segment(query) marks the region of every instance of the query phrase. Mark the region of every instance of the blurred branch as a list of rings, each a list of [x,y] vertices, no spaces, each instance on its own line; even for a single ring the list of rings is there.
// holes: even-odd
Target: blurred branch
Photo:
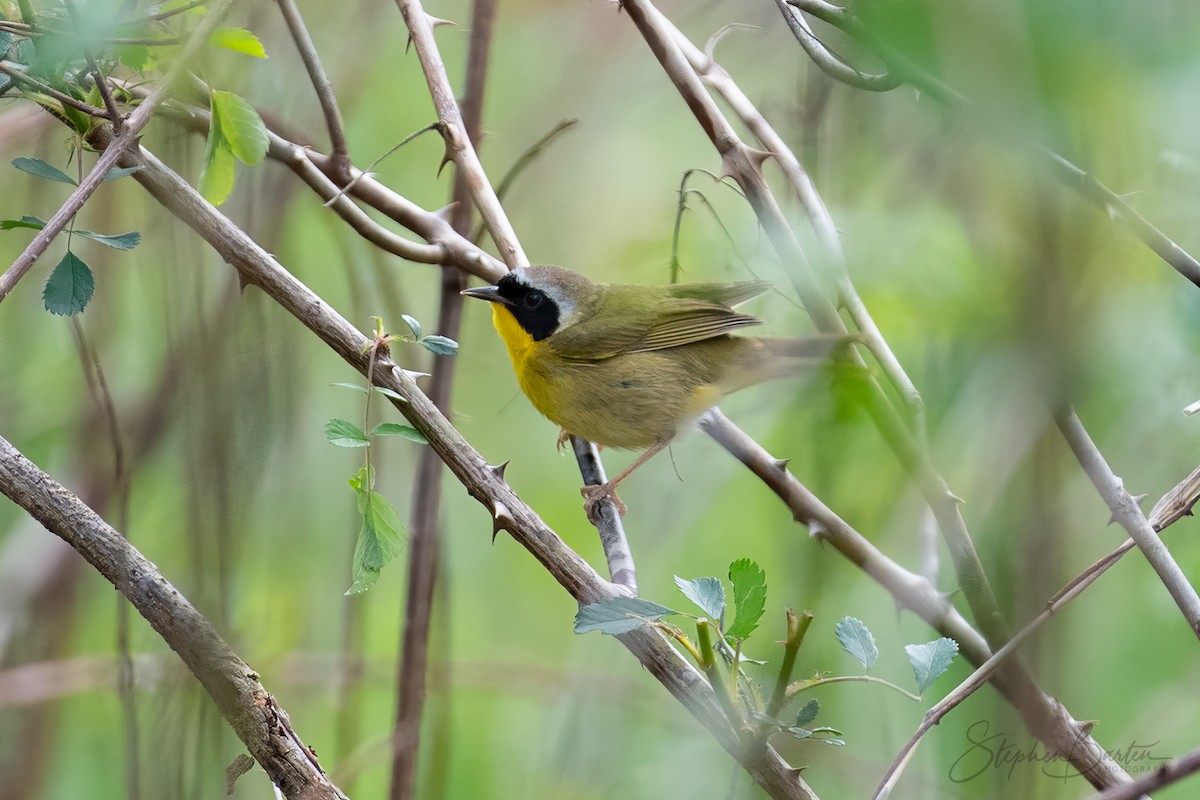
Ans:
[[[1008,134],[1004,141],[1016,144],[1027,151],[1060,181],[1078,193],[1128,230],[1188,280],[1200,288],[1200,263],[1092,175],[1052,150]],[[975,123],[984,130],[990,130],[991,124],[974,113],[974,106],[962,95],[877,38],[851,10],[820,0],[775,0],[790,28],[802,10],[841,30],[868,48],[888,66],[888,75],[893,75]],[[834,78],[842,80],[844,75],[828,71],[824,55],[813,59]],[[808,53],[810,47],[797,35]]]
[[[244,744],[282,793],[290,799],[346,798],[323,774],[313,754],[292,729],[286,713],[260,683],[257,674],[231,650],[212,625],[165,579],[153,564],[81,500],[23,456],[6,440],[0,437],[0,491],[79,552],[94,567],[128,599],[196,676]]]
[[[416,777],[426,693],[430,624],[439,577],[442,543],[440,520],[442,464],[437,452],[427,448],[420,455],[414,490],[414,513],[411,533],[401,650],[397,672],[397,707],[392,744],[392,769],[389,795],[392,800],[404,800],[418,796]],[[481,138],[484,95],[495,11],[495,0],[473,0],[462,122],[467,140],[477,149]],[[460,335],[466,274],[455,267],[443,266],[437,332],[456,341]],[[451,227],[461,236],[469,233],[472,217],[468,173],[458,166],[455,171],[450,218]],[[448,417],[458,359],[437,359],[432,374],[429,398],[443,415]]]
[[[1200,771],[1200,748],[1188,754],[1157,767],[1154,771],[1130,784],[1108,790],[1092,796],[1089,800],[1135,800],[1147,793],[1172,784]]]
[[[349,179],[350,158],[348,152],[348,146],[341,115],[333,88],[294,0],[276,0],[310,78],[324,116],[330,139],[332,165],[338,180],[343,183]]]
[[[396,392],[407,401],[393,404],[421,433],[471,495],[487,509],[496,530],[506,530],[543,565],[552,577],[582,605],[624,593],[602,578],[527,506],[504,480],[498,469],[492,467],[469,445],[403,369],[387,364],[373,372],[375,383]],[[143,147],[122,157],[122,166],[142,168],[132,177],[169,211],[191,227],[240,273],[244,283],[255,285],[319,337],[348,364],[364,375],[368,372],[367,338],[288,272],[278,262],[220,212],[202,200],[196,191]],[[655,631],[643,627],[618,638],[658,681],[708,729],[717,741],[730,752],[773,798],[815,798],[796,770],[792,770],[772,747],[743,750],[735,732],[730,728],[704,677]],[[104,147],[103,130],[97,137],[97,145]]]
[[[1183,517],[1192,515],[1194,506],[1200,497],[1200,467],[1198,467],[1163,496],[1153,507],[1147,518],[1152,530],[1160,531]]]
[[[1073,410],[1066,408],[1054,412],[1055,422],[1084,470],[1111,511],[1113,520],[1121,524],[1129,534],[1169,591],[1196,636],[1200,639],[1200,598],[1162,541],[1141,511],[1135,498],[1125,489],[1123,480],[1114,474]]]
[[[84,43],[83,33],[77,7],[74,0],[63,0],[70,15],[80,41],[80,45],[93,77],[97,89],[107,111],[107,118],[111,120],[115,131],[119,133],[124,125],[124,120],[110,90],[108,83],[90,49]]]
[[[2,302],[75,215],[99,186],[108,172],[117,162],[125,151],[136,142],[140,133],[176,82],[184,73],[188,64],[200,48],[206,46],[209,38],[220,24],[233,0],[215,0],[204,19],[195,29],[160,83],[132,113],[121,131],[100,156],[92,169],[8,269],[0,277],[0,302]]]
[[[787,24],[797,41],[816,65],[830,77],[843,83],[866,91],[883,92],[889,91],[902,84],[902,79],[890,71],[879,74],[866,73],[862,72],[834,53],[815,35],[802,15],[791,9],[788,0],[775,0]]]

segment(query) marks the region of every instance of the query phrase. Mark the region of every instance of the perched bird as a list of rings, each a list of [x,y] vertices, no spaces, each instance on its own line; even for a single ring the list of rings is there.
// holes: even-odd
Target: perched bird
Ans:
[[[676,284],[660,287],[595,283],[577,272],[555,266],[535,266],[511,271],[495,285],[466,289],[461,294],[493,302],[493,324],[505,343],[521,389],[540,413],[561,427],[564,435],[573,434],[609,448],[646,450],[629,468],[603,485],[582,487],[589,519],[598,500],[611,496],[622,515],[627,510],[614,492],[618,484],[728,394],[762,381],[794,374],[825,357],[837,341],[826,336],[791,340],[732,336],[730,332],[762,322],[755,317],[733,311],[734,307],[768,290],[766,282]]]

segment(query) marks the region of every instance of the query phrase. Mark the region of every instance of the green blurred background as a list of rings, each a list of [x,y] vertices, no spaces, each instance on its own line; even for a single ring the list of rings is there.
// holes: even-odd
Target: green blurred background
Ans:
[[[722,39],[716,55],[810,169],[842,235],[850,272],[870,311],[926,398],[934,459],[954,490],[1009,622],[1024,625],[1061,585],[1125,539],[1050,422],[1046,398],[1065,393],[1125,484],[1151,504],[1200,462],[1200,422],[1180,410],[1199,398],[1200,293],[1131,236],[1008,145],[1021,136],[1050,146],[1094,174],[1192,253],[1200,251],[1200,8],[1191,2],[860,2],[888,35],[974,101],[989,123],[975,126],[908,88],[872,95],[831,83],[806,60],[771,2],[663,2],[662,9],[699,45],[726,22],[749,23]],[[329,386],[358,376],[257,289],[239,292],[235,272],[128,180],[104,186],[78,219],[92,231],[141,230],[145,242],[129,254],[79,242],[98,289],[80,324],[99,354],[134,464],[126,533],[256,668],[335,781],[353,797],[386,797],[405,563],[394,562],[367,596],[345,597],[357,519],[348,479],[361,455],[325,443],[324,420],[361,415],[360,396]],[[420,777],[422,797],[657,798],[760,796],[709,736],[612,638],[571,633],[575,604],[520,546],[492,532],[486,512],[446,478],[443,576],[434,626]],[[505,205],[529,257],[614,282],[666,283],[679,181],[687,168],[720,169],[716,154],[628,19],[609,3],[504,1],[497,18],[481,153],[494,183],[529,145],[565,117],[580,120],[522,176]],[[683,608],[671,576],[724,575],[731,560],[750,556],[768,572],[768,616],[747,650],[773,676],[786,606],[816,614],[797,673],[860,671],[832,634],[845,614],[867,622],[883,655],[872,673],[911,687],[903,645],[937,636],[834,550],[811,538],[759,481],[704,435],[683,438],[621,488],[643,596]],[[116,683],[117,596],[109,584],[7,501],[0,517],[0,797],[118,797],[126,791],[126,746]],[[1196,641],[1166,591],[1136,551],[1054,619],[1022,650],[1042,686],[1094,729],[1102,746],[1173,758],[1198,745]],[[850,523],[905,567],[922,569],[922,503],[872,424],[815,380],[757,386],[722,407]],[[120,517],[105,429],[87,388],[70,323],[43,311],[39,288],[64,250],[58,241],[0,309],[0,433],[116,523]],[[383,255],[352,233],[279,163],[243,170],[223,211],[362,331],[379,314],[394,328],[406,312],[435,330],[439,269]],[[596,566],[602,562],[594,531],[582,517],[574,459],[554,451],[555,430],[520,394],[484,304],[469,304],[460,342],[454,421],[545,520]],[[341,100],[356,165],[363,166],[436,116],[394,4],[301,4]],[[177,659],[136,614],[131,623],[143,796],[216,797],[240,745]],[[1091,790],[1060,763],[991,763],[970,739],[1027,754],[1035,742],[990,688],[973,696],[929,735],[902,779],[898,796],[1076,798]],[[865,797],[932,702],[970,672],[960,658],[919,705],[870,684],[820,688],[821,722],[844,731],[846,747],[779,743],[822,798]],[[717,215],[693,197],[682,223],[683,280],[771,279],[779,290],[750,306],[776,336],[811,332],[781,265],[737,193],[701,175],[692,178]],[[240,4],[234,18],[265,41],[267,62],[209,49],[202,72],[213,85],[243,94],[270,123],[326,148],[314,95],[273,3]],[[48,116],[5,98],[0,104],[0,217],[50,216],[70,190],[11,169],[12,158],[33,155],[67,169],[67,131]],[[437,177],[441,142],[426,134],[376,167],[380,180],[431,210],[448,203],[452,169]],[[419,445],[390,440],[376,450],[381,489],[407,519]],[[143,143],[194,182],[204,141],[157,119]],[[1185,573],[1200,571],[1194,520],[1185,518],[1165,536]],[[461,86],[468,33],[441,26],[437,38],[453,82]],[[238,782],[236,797],[266,797],[268,781],[257,769]],[[29,231],[0,233],[0,265],[19,255]],[[466,2],[429,2],[429,13],[467,24]],[[427,352],[411,347],[395,354],[410,369],[438,369]],[[942,551],[937,585],[953,593],[955,576]],[[852,42],[817,27],[846,56],[861,55]],[[813,240],[798,208],[787,205],[805,243]],[[606,454],[610,474],[632,457]],[[1155,796],[1191,797],[1187,783]],[[1130,772],[1154,763],[1134,755]]]

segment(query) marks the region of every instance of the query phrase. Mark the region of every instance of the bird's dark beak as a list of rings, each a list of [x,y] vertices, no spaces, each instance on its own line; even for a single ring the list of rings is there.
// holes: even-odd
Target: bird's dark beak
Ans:
[[[469,288],[461,291],[462,295],[486,300],[490,302],[497,303],[508,306],[512,302],[507,298],[503,297],[496,286],[489,285],[485,286]]]

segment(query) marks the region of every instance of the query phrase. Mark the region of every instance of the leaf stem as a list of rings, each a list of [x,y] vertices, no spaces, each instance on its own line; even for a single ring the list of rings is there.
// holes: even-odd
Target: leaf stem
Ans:
[[[731,724],[735,730],[741,730],[742,718],[735,704],[718,665],[713,643],[713,634],[716,624],[709,619],[699,619],[697,623],[698,642],[701,655],[700,666],[706,675],[717,699]]]
[[[766,712],[771,718],[778,718],[781,711],[789,696],[788,689],[798,652],[813,618],[813,614],[806,610],[798,617],[792,609],[788,609],[786,613],[787,636],[786,636],[784,653],[774,691]]]
[[[791,699],[796,695],[813,688],[829,684],[848,682],[866,682],[880,684],[895,691],[916,702],[920,702],[921,697],[902,688],[886,680],[870,675],[849,675],[823,678],[816,678],[798,681],[788,686],[785,693],[787,699]]]

